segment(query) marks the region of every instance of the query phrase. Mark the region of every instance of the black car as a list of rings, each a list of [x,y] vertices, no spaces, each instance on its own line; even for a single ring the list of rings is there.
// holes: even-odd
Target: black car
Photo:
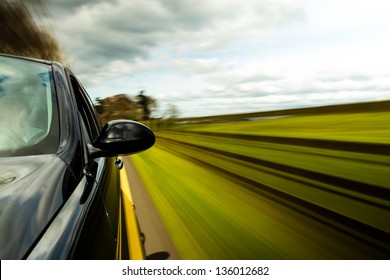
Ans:
[[[146,150],[154,144],[155,136],[149,128],[137,122],[126,120],[116,120],[102,125],[91,101],[83,87],[71,71],[59,63],[0,54],[0,259],[112,259],[143,258],[142,245],[133,244],[141,241],[140,236],[130,236],[129,232],[140,232],[131,227],[138,227],[131,204],[125,197],[121,188],[119,171],[122,167],[121,156]],[[135,253],[130,251],[130,247],[134,249],[140,251]]]

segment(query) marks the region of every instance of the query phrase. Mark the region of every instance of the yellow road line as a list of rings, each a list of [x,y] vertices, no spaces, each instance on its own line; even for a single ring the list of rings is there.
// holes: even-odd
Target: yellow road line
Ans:
[[[128,242],[129,249],[130,259],[140,260],[145,259],[144,252],[142,245],[142,242],[140,237],[140,233],[135,213],[134,209],[133,200],[131,195],[130,186],[125,168],[124,166],[120,172],[120,180],[121,188],[123,199],[123,204],[125,216],[126,230]]]
[[[122,221],[122,200],[120,197],[119,202],[119,207],[118,224],[117,243],[116,254],[116,258],[117,260],[121,260],[122,258]]]

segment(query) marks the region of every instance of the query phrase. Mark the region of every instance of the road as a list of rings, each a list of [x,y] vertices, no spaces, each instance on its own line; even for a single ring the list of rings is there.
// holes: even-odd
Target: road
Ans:
[[[160,216],[155,207],[134,165],[129,157],[124,157],[124,167],[127,173],[132,196],[136,209],[135,208],[141,231],[144,235],[145,239],[145,248],[146,258],[159,260],[164,259],[169,259],[176,260],[181,259],[179,254],[174,244],[171,239],[169,234],[162,221]]]

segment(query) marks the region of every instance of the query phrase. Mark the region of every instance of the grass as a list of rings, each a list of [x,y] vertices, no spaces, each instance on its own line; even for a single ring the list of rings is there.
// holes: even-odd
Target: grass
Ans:
[[[211,148],[265,160],[297,167],[304,169],[355,180],[385,187],[390,188],[389,176],[390,172],[389,166],[390,160],[388,156],[367,154],[356,152],[350,152],[336,151],[328,149],[324,150],[323,149],[284,145],[278,144],[279,145],[252,141],[226,139],[215,137],[210,137],[197,135],[169,133],[156,134],[168,138],[183,141],[186,143],[196,144],[206,148]],[[173,147],[171,149],[178,149]]]
[[[344,140],[360,142],[381,143],[386,143],[390,144],[390,112],[369,112],[365,113],[332,114],[326,115],[294,116],[290,116],[279,118],[273,118],[251,121],[247,121],[228,123],[199,124],[183,125],[174,127],[173,130],[188,131],[205,131],[257,135],[277,136],[320,139],[339,140]]]
[[[273,198],[258,189],[263,186],[335,213],[369,227],[390,238],[390,203],[386,189],[390,189],[390,156],[298,146],[294,146],[237,139],[226,139],[222,137],[187,134],[192,131],[218,132],[257,135],[289,136],[325,139],[345,139],[356,142],[389,143],[389,112],[379,113],[357,113],[311,116],[302,116],[231,123],[181,125],[167,131],[157,133],[157,142],[154,148],[140,154],[131,156],[182,257],[186,259],[366,259],[389,258],[389,248],[381,250],[379,246],[386,246],[378,236],[363,236],[359,229],[352,229],[335,221],[323,218],[321,214]],[[311,177],[305,174],[324,174],[333,178],[342,178],[347,185],[342,185]],[[368,189],[354,189],[351,184],[356,183],[383,191],[384,196],[378,195]],[[286,166],[286,170],[272,168],[272,164]],[[264,164],[243,160],[252,158]],[[288,170],[302,170],[302,173],[295,173]]]

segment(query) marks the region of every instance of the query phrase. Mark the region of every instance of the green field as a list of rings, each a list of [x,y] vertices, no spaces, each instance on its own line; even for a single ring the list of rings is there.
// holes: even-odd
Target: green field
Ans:
[[[289,137],[313,138],[338,140],[380,143],[386,143],[390,144],[390,112],[378,112],[374,113],[335,114],[331,115],[311,116],[294,116],[275,118],[253,121],[244,121],[232,123],[217,123],[205,125],[185,125],[176,127],[177,130],[188,131],[205,131],[231,133],[258,135],[267,135]]]
[[[234,122],[170,125],[169,130],[156,132],[157,140],[155,147],[138,155],[131,156],[182,257],[188,259],[372,259],[390,258],[390,121],[390,112],[339,113],[335,114],[286,116]]]

